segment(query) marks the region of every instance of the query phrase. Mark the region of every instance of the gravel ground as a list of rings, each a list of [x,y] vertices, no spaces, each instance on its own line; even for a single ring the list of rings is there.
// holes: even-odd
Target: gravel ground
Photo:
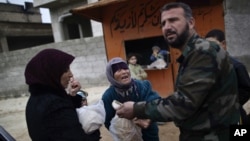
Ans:
[[[29,138],[26,124],[25,119],[25,108],[28,98],[29,97],[20,97],[18,98],[13,98],[4,100],[0,100],[0,125],[4,127],[17,141],[31,141],[31,139]],[[163,125],[159,125],[159,132],[160,140],[165,140],[178,141],[179,130],[175,126],[172,122],[170,122]],[[107,87],[108,86],[103,86],[101,87],[96,87],[85,89],[89,94],[88,99],[89,104],[90,104],[97,101],[97,100],[101,98],[101,95]],[[101,128],[101,133],[102,137],[101,141],[112,141],[111,135],[110,134],[103,125]],[[244,107],[249,114],[250,111],[250,102],[247,102],[244,106]]]
[[[4,100],[0,100],[0,125],[4,127],[6,131],[7,131],[18,141],[31,141],[28,134],[25,118],[25,108],[28,98],[29,97],[20,97],[18,98],[13,98]],[[159,131],[160,140],[164,140],[167,138],[171,139],[171,141],[178,141],[179,130],[175,126],[172,122],[159,126],[160,132]],[[89,104],[96,102],[97,100],[101,98],[101,95],[103,92],[107,87],[108,86],[104,86],[102,87],[97,87],[85,89],[89,94],[88,99]],[[101,134],[102,138],[101,141],[112,141],[112,138],[110,134],[107,129],[103,126],[101,128]]]

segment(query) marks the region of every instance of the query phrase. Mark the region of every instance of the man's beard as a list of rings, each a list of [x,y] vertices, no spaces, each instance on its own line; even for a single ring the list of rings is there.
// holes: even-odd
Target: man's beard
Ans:
[[[173,42],[169,42],[166,38],[166,41],[168,44],[169,45],[173,48],[181,49],[186,42],[188,38],[189,34],[189,27],[187,23],[186,26],[183,32],[179,35],[176,33],[174,33],[178,35],[177,36],[176,40],[174,40]]]

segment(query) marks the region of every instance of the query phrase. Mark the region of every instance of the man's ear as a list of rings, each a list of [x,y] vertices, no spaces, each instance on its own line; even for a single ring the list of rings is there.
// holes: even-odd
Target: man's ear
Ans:
[[[189,29],[193,29],[195,25],[195,20],[192,16],[188,21],[189,27]]]
[[[224,40],[222,42],[221,40],[221,45],[226,51],[226,41]]]

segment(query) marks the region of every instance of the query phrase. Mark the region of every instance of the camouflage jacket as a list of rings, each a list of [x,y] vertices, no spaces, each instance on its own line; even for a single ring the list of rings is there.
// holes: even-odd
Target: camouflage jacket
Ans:
[[[237,94],[237,85],[236,76],[228,54],[216,44],[205,40],[196,35],[191,37],[181,55],[177,60],[180,64],[177,78],[175,86],[176,89],[174,93],[168,97],[148,102],[137,102],[134,106],[134,113],[137,118],[149,118],[158,121],[174,121],[176,125],[182,129],[190,131],[208,131],[220,129],[228,129],[230,124],[236,124],[239,119],[239,106]]]

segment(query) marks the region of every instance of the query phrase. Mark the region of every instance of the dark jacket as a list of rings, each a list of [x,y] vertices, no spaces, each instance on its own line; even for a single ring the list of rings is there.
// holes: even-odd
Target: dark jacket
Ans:
[[[231,60],[233,64],[235,72],[236,72],[238,85],[239,101],[240,105],[241,105],[240,109],[241,115],[241,124],[246,124],[250,125],[250,115],[247,115],[246,111],[244,110],[243,105],[249,100],[250,96],[250,78],[248,74],[247,70],[244,64],[243,64],[237,60],[235,58],[231,57]]]
[[[86,135],[80,124],[78,118],[75,108],[72,102],[71,96],[61,96],[59,91],[54,90],[48,87],[40,86],[31,86],[30,89],[31,95],[28,101],[26,109],[26,118],[28,130],[30,136],[33,141],[98,141],[100,138],[100,134],[99,130],[90,135]]]
[[[239,97],[239,101],[241,105],[243,105],[249,100],[250,96],[250,80],[246,67],[242,63],[235,59],[236,58],[231,57],[231,60],[233,64],[237,77],[238,85]]]
[[[44,49],[32,58],[28,63],[25,69],[25,82],[29,87],[30,97],[27,104],[26,109],[26,119],[28,130],[30,136],[33,141],[98,141],[100,137],[100,132],[98,131],[90,135],[85,134],[78,119],[77,113],[74,105],[80,105],[72,102],[72,98],[67,94],[65,90],[65,86],[61,82],[61,78],[65,72],[69,78],[70,76],[70,63],[74,60],[74,56],[62,51],[55,49]],[[75,99],[74,102],[78,102]]]
[[[134,106],[134,112],[136,117],[140,118],[142,117],[160,121],[174,121],[176,125],[180,128],[180,141],[185,140],[207,140],[206,137],[222,140],[229,140],[229,129],[231,124],[238,124],[240,117],[237,90],[236,75],[227,53],[215,43],[206,41],[195,34],[188,42],[183,51],[181,56],[177,60],[180,64],[175,86],[176,87],[176,91],[166,98],[149,102],[137,102]]]

